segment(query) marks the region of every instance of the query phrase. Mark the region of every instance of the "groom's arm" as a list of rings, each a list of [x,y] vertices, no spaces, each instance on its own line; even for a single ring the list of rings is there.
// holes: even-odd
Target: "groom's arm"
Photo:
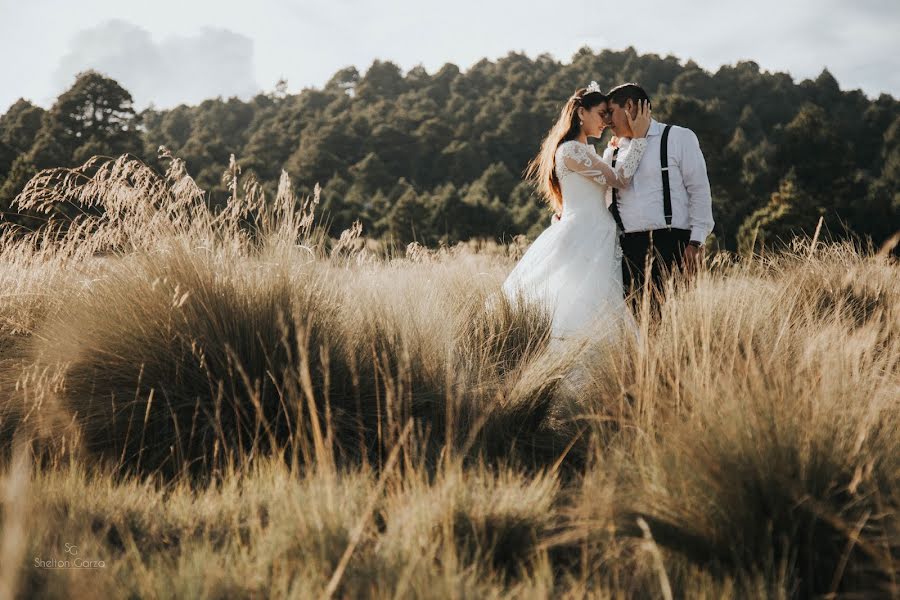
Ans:
[[[691,240],[703,244],[714,226],[714,222],[711,206],[711,193],[706,166],[705,159],[700,148],[698,139],[694,132],[686,128],[681,131],[681,160],[680,165],[683,182],[687,192],[688,200],[688,215],[691,232]]]

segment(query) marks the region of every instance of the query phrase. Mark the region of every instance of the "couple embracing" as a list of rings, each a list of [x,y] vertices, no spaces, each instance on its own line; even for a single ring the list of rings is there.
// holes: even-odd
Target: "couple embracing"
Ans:
[[[660,123],[651,117],[651,102],[645,91],[635,83],[620,85],[605,95],[594,81],[568,99],[555,125],[550,130],[526,172],[555,211],[549,227],[537,237],[503,283],[503,292],[515,302],[524,297],[549,307],[552,314],[551,337],[558,340],[583,336],[609,336],[624,329],[636,330],[626,299],[646,287],[658,290],[667,274],[679,270],[689,275],[699,266],[705,240],[713,227],[710,189],[705,162],[696,135],[687,128]],[[611,127],[616,135],[601,157],[587,138],[599,138],[606,127]]]

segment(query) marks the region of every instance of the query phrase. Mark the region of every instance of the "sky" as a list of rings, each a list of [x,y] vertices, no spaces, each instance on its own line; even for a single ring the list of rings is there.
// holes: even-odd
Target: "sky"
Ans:
[[[138,109],[196,103],[215,96],[248,98],[259,91],[273,91],[278,80],[284,77],[292,94],[308,87],[320,87],[339,69],[352,65],[364,72],[374,59],[391,60],[406,70],[421,64],[431,73],[449,61],[464,69],[483,58],[495,59],[514,51],[533,57],[546,52],[567,63],[579,47],[620,50],[632,46],[639,52],[690,59],[710,70],[742,60],[755,60],[764,70],[788,72],[798,80],[815,77],[827,67],[845,90],[860,88],[872,98],[885,91],[900,98],[900,0],[733,0],[554,1],[430,0],[243,0],[158,0],[137,2],[101,0],[0,0],[0,114],[21,96],[47,108],[74,81],[75,73],[92,67],[114,78],[132,93]],[[604,89],[620,82],[599,82]]]

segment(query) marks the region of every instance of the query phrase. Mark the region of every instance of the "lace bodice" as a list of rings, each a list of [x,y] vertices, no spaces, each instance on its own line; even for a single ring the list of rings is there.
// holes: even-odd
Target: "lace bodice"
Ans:
[[[634,138],[628,147],[618,158],[615,170],[598,155],[593,146],[574,140],[569,140],[559,145],[556,154],[556,170],[557,176],[561,181],[564,176],[570,173],[577,173],[602,185],[608,185],[619,188],[627,187],[637,168],[647,144],[647,138]]]

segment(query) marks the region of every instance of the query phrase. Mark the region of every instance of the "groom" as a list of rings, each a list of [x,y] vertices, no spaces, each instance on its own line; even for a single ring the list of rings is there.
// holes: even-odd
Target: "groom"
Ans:
[[[607,196],[609,208],[622,232],[620,239],[623,252],[623,281],[626,294],[643,289],[645,275],[649,274],[652,286],[661,291],[665,275],[679,267],[688,275],[693,274],[702,259],[705,241],[714,224],[711,207],[711,196],[705,161],[696,135],[689,129],[678,126],[669,126],[652,119],[647,136],[648,144],[629,187],[622,190],[610,189]],[[607,123],[617,137],[617,149],[612,143],[603,154],[604,160],[611,163],[627,148],[633,136],[626,113],[636,116],[638,101],[650,101],[646,92],[636,83],[626,83],[609,91]]]

